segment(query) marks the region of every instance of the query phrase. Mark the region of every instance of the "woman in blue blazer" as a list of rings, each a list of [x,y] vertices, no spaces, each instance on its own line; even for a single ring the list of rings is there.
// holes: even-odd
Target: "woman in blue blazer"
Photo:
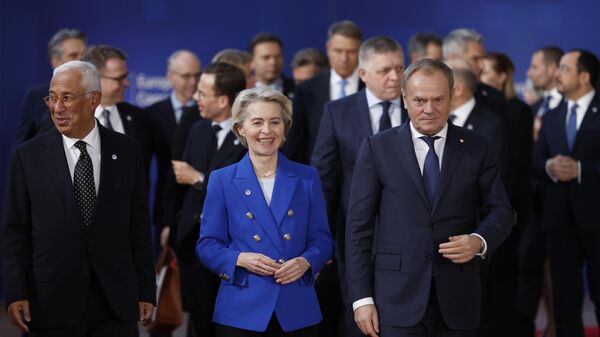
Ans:
[[[196,251],[203,264],[222,278],[213,319],[217,324],[217,336],[316,336],[316,326],[322,319],[314,287],[318,272],[331,257],[333,244],[327,221],[325,205],[318,173],[314,168],[290,161],[278,151],[291,124],[291,103],[285,96],[267,87],[242,90],[233,106],[233,130],[242,144],[248,147],[248,153],[239,163],[211,172]]]

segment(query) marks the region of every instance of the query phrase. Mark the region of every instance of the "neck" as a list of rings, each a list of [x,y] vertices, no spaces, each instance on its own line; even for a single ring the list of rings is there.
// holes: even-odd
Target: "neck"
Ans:
[[[253,167],[258,176],[273,175],[277,168],[278,156],[278,152],[275,152],[275,154],[270,156],[263,156],[257,155],[252,152],[249,154]]]
[[[572,101],[576,101],[590,92],[593,88],[589,86],[585,87],[587,88],[583,88],[572,93],[566,94],[565,95],[567,98],[568,99]]]
[[[274,83],[278,78],[269,79],[263,78],[261,78],[257,77],[257,81],[265,85],[270,85]]]
[[[468,100],[469,102],[470,97],[459,97],[455,95],[456,96],[453,96],[451,104],[451,111],[453,111],[465,104]]]
[[[174,95],[177,100],[182,104],[184,105],[192,98],[184,96],[179,93],[175,92],[174,91]]]

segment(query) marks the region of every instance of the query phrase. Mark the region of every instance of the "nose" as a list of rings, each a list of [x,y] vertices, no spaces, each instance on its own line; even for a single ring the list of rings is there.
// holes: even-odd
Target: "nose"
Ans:
[[[433,111],[433,104],[432,100],[428,100],[423,106],[423,112],[426,113],[432,113]]]

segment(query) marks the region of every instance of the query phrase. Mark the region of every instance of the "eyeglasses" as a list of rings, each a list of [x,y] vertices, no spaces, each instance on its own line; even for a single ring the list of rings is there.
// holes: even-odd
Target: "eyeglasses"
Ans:
[[[61,102],[64,107],[71,107],[74,103],[76,99],[77,98],[90,93],[92,92],[88,92],[78,95],[71,95],[69,94],[61,96],[54,95],[50,95],[43,98],[44,101],[48,107],[52,107],[53,106],[59,101]]]
[[[102,78],[113,80],[120,83],[127,79],[129,74],[128,72],[120,76],[116,77],[104,76],[99,76]]]
[[[191,79],[197,80],[200,78],[201,74],[201,72],[193,73],[179,73],[174,71],[170,71],[174,74],[182,78],[182,79],[186,81],[193,80]]]

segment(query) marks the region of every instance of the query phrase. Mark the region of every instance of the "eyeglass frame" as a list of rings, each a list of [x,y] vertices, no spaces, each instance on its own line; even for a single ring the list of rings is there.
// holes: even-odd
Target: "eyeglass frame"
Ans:
[[[76,98],[96,92],[94,91],[89,91],[91,92],[86,92],[79,95],[71,95],[67,94],[62,96],[54,95],[49,95],[45,97],[41,98],[49,108],[53,106],[59,101],[60,101],[63,106],[66,107],[71,107],[74,102]],[[56,98],[53,103],[48,101],[50,101],[52,96],[55,96]],[[69,101],[65,102],[64,98],[68,98],[71,97],[72,101]]]
[[[201,77],[202,73],[203,72],[191,73],[181,73],[171,70],[170,71],[170,72],[180,77],[185,81],[188,81],[192,79],[197,80]]]
[[[102,78],[109,79],[117,82],[120,83],[129,78],[129,72],[126,72],[126,73],[118,77],[113,77],[102,75],[99,76]]]

